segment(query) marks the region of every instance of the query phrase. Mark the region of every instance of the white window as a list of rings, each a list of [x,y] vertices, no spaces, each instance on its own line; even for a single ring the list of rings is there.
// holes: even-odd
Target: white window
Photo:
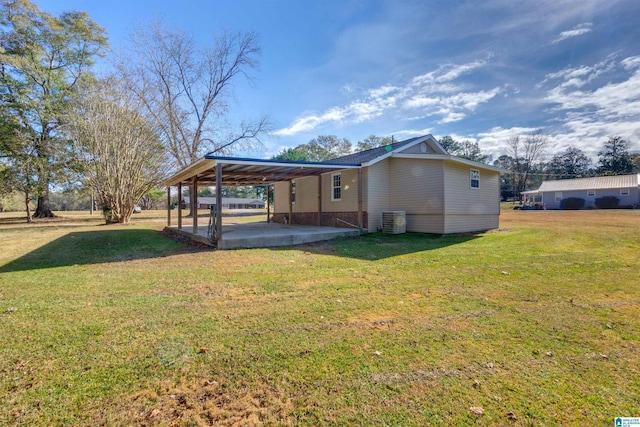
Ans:
[[[480,186],[480,174],[478,170],[472,170],[474,169],[470,170],[470,188],[473,188],[478,189]]]
[[[341,174],[339,173],[335,173],[337,174],[332,174],[332,189],[331,200],[334,201],[340,201],[341,199],[341,189],[342,191],[341,182]]]
[[[296,199],[296,182],[293,180],[292,179],[290,188],[291,190],[291,202],[294,203],[295,203]]]
[[[620,195],[623,196],[629,196],[630,192],[628,188],[623,188],[621,189],[620,190]]]
[[[587,197],[596,197],[596,191],[594,190],[587,190]]]
[[[563,197],[563,193],[561,192],[555,192],[555,202],[559,202],[561,201]]]

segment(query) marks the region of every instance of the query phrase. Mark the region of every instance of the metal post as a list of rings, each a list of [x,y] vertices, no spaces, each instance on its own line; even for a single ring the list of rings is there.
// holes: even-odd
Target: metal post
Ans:
[[[363,227],[363,196],[362,173],[362,169],[358,167],[358,226],[362,231]]]
[[[320,226],[322,225],[322,175],[318,175],[318,214],[317,225]]]
[[[267,223],[271,222],[270,221],[270,208],[271,190],[271,185],[267,185],[267,198],[266,202],[267,212]]]
[[[292,193],[293,187],[293,181],[289,179],[289,199],[288,197],[289,203],[289,214],[288,223],[291,224],[293,223],[292,219],[293,209]]]
[[[198,187],[197,174],[192,179],[192,183],[193,193],[191,199],[193,206],[192,212],[193,222],[192,221],[193,227],[193,235],[197,234],[198,222],[198,203],[197,199]]]
[[[170,227],[171,225],[171,198],[170,191],[171,187],[169,186],[167,186],[167,226]]]
[[[178,230],[181,230],[182,228],[182,183],[178,183],[178,210],[177,214],[178,218]]]
[[[217,237],[216,245],[219,249],[222,238],[222,165],[218,163],[216,165],[216,212],[217,210],[216,219],[216,239]]]

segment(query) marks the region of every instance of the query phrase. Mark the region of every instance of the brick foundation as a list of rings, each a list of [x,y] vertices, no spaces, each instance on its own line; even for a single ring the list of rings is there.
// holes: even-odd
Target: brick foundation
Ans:
[[[323,212],[321,215],[321,226],[348,228],[356,228],[358,224],[358,212]],[[285,223],[285,217],[287,223],[306,225],[318,225],[318,212],[293,212],[291,221],[288,213],[274,213],[272,219],[273,222],[278,223]],[[368,216],[366,212],[362,212],[364,229],[368,223]]]

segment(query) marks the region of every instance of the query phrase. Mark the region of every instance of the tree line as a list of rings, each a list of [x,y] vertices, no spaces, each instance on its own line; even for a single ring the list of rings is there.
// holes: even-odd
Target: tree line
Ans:
[[[506,200],[521,200],[522,192],[540,187],[542,181],[549,180],[572,179],[589,177],[640,173],[640,154],[630,154],[629,149],[629,143],[619,136],[611,136],[602,145],[595,163],[580,148],[573,146],[567,146],[561,151],[552,156],[549,160],[545,160],[548,148],[551,143],[547,137],[539,131],[528,135],[515,135],[510,138],[507,145],[509,153],[499,156],[492,164],[509,171],[511,173],[501,175],[501,199]]]

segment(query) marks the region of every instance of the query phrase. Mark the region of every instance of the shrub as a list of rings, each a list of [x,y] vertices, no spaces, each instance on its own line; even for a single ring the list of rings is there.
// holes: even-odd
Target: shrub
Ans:
[[[619,200],[617,197],[613,196],[603,196],[605,197],[596,198],[595,200],[595,204],[598,208],[603,209],[615,209],[619,207]]]
[[[581,198],[573,197],[568,197],[570,198],[565,198],[561,200],[560,204],[560,208],[564,210],[577,210],[582,209],[585,205],[585,200]]]

